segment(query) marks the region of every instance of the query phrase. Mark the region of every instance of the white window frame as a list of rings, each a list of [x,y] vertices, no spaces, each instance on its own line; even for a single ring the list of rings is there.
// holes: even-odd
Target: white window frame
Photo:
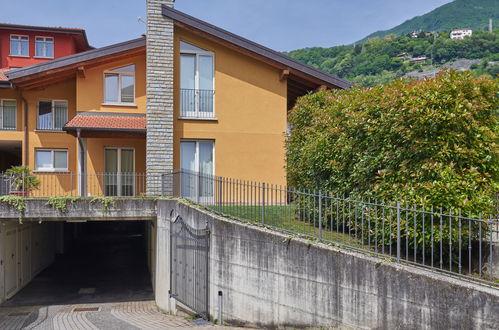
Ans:
[[[103,105],[134,106],[136,105],[135,101],[136,97],[136,63],[128,63],[111,69],[105,70],[103,76]],[[118,101],[106,101],[106,75],[118,75]],[[134,102],[122,102],[121,97],[122,81],[121,76],[132,76],[134,81],[133,96]],[[128,72],[124,71],[120,72],[112,71],[120,68],[129,66],[134,65],[134,71],[130,71]]]
[[[55,40],[53,37],[39,36],[35,36],[35,58],[53,59],[55,55]],[[44,44],[43,51],[46,54],[42,55],[37,55],[36,52],[37,49],[36,44],[38,40],[39,39],[43,39]],[[47,40],[52,40],[52,52],[53,56],[46,56],[47,51],[46,46],[46,44]]]
[[[17,130],[17,100],[13,99],[0,99],[0,130],[14,131]],[[15,102],[16,106],[15,107],[15,127],[13,128],[5,128],[4,125],[3,120],[4,102],[7,101],[11,101]]]
[[[216,146],[216,141],[213,139],[181,139],[180,144],[184,142],[193,142],[196,144],[195,155],[195,160],[194,158],[195,166],[194,173],[200,173],[199,164],[199,144],[203,142],[212,142],[212,159],[213,157],[212,173],[207,175],[215,176],[216,170],[215,166],[216,162],[216,152],[215,154]],[[195,198],[197,202],[201,202],[206,203],[214,201],[215,191],[212,192],[212,196],[208,197],[199,197],[199,193],[198,189],[200,185],[199,182],[199,177],[197,177],[196,184],[196,188],[194,192],[195,196],[188,196]],[[182,149],[180,145],[179,151],[181,152]],[[180,164],[181,171],[184,170]],[[180,155],[180,162],[183,156]],[[183,193],[181,190],[180,195],[181,197]],[[182,181],[180,184],[182,188]]]
[[[25,35],[11,34],[9,40],[9,56],[16,57],[30,58],[30,39],[28,35]],[[12,50],[12,38],[15,37],[20,38],[17,40],[21,40],[21,38],[26,37],[27,39],[28,45],[27,49],[28,51],[27,55],[25,55],[19,54],[21,49],[18,46],[18,53],[14,54]]]
[[[69,172],[69,153],[68,149],[54,148],[56,149],[48,148],[36,148],[35,151],[35,172]],[[51,152],[52,166],[51,168],[38,168],[37,165],[37,161],[38,155],[36,154],[40,151],[46,152],[49,151]],[[66,152],[66,161],[67,167],[65,168],[56,168],[54,167],[55,161],[55,153],[56,151],[61,152]]]
[[[69,104],[68,100],[56,99],[39,99],[37,102],[37,114],[36,129],[37,131],[52,132],[62,132],[63,130],[62,126],[60,129],[54,127],[55,123],[55,116],[54,111],[55,103],[58,102],[62,102],[66,103],[66,117],[69,121]],[[39,128],[39,120],[40,114],[39,112],[40,108],[39,106],[40,102],[50,102],[52,103],[51,107],[52,121],[52,127],[47,129],[43,128]]]
[[[131,147],[104,147],[104,166],[106,166],[106,150],[117,150],[117,172],[114,174],[117,174],[117,193],[116,197],[122,196],[122,178],[121,174],[123,174],[121,168],[121,164],[122,150],[132,150],[133,166],[133,173],[132,171],[133,179],[133,195],[131,196],[135,196],[136,190],[136,177],[135,173],[136,169],[135,148]],[[107,172],[103,175],[110,175],[113,173],[107,173]],[[103,188],[106,189],[106,187]]]
[[[212,109],[213,109],[211,117],[204,117],[199,114],[201,113],[200,109],[199,94],[196,94],[195,103],[195,111],[187,111],[186,113],[182,113],[182,106],[183,105],[179,104],[180,108],[180,114],[181,118],[210,119],[216,119],[215,110],[215,89],[215,77],[216,73],[215,66],[215,53],[210,51],[201,49],[197,50],[186,50],[180,49],[180,62],[182,59],[182,55],[193,55],[196,57],[195,64],[195,91],[196,93],[200,90],[199,87],[199,82],[200,78],[199,71],[199,60],[200,56],[211,56],[212,60],[213,74],[213,83],[212,81],[213,89],[213,102]],[[182,42],[187,43],[195,47],[201,48],[191,42],[184,40],[180,40],[180,46]],[[182,79],[180,72],[179,79]],[[180,88],[180,94],[182,89]],[[182,66],[180,64],[179,68]]]

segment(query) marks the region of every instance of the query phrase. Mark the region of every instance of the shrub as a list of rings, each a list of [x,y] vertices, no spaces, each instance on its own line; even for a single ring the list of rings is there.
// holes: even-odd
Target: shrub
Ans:
[[[324,91],[302,97],[290,114],[289,119],[292,129],[287,141],[287,165],[289,185],[331,191],[348,196],[360,196],[393,201],[398,200],[419,207],[423,205],[447,212],[458,209],[466,215],[478,216],[481,212],[484,217],[493,214],[498,172],[497,133],[497,118],[499,82],[487,77],[474,77],[469,73],[446,71],[436,77],[417,81],[400,79],[390,83],[370,88],[353,88],[349,90]],[[429,233],[418,228],[404,232],[405,238],[417,241]],[[445,227],[441,239],[456,239],[454,229]],[[462,228],[465,234],[473,235],[477,228]],[[390,236],[394,229],[389,227],[385,228]],[[368,235],[380,235],[371,230]],[[425,230],[432,230],[427,225]]]

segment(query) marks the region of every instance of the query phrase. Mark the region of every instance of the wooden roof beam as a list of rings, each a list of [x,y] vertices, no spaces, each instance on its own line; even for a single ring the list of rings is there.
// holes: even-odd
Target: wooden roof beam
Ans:
[[[289,69],[285,69],[284,71],[283,69],[280,75],[280,81],[286,81],[288,78],[290,74],[290,70]]]

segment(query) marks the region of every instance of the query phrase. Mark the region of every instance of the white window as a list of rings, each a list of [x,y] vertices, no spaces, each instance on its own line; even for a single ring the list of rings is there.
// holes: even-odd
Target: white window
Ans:
[[[54,56],[54,39],[50,37],[36,37],[35,40],[35,57],[49,58],[53,58]]]
[[[43,100],[38,102],[38,111],[37,130],[61,130],[66,123],[68,118],[68,102],[64,100]]]
[[[11,35],[10,40],[10,55],[13,56],[17,56],[28,57],[29,55],[29,40],[28,36]]]
[[[104,103],[133,104],[135,100],[135,65],[129,65],[127,66],[114,69],[105,72],[104,77]]]
[[[135,192],[134,153],[134,148],[105,148],[105,196],[134,196]]]
[[[36,171],[68,171],[68,151],[64,149],[36,149],[35,153]]]
[[[0,100],[0,129],[7,130],[15,130],[16,128],[16,101],[14,100]]]
[[[182,181],[181,188],[181,196],[186,197],[194,198],[197,200],[201,199],[205,201],[213,196],[214,154],[214,142],[207,140],[194,140],[192,141],[181,141],[181,146],[180,150],[181,156]]]
[[[181,74],[180,77],[181,94],[180,99],[181,117],[206,118],[214,118],[214,57],[213,53],[182,41],[180,43],[181,50],[180,67]]]

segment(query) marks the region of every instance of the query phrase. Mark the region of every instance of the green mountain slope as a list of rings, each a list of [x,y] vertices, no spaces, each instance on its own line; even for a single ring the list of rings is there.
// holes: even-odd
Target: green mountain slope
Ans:
[[[472,37],[467,37],[463,40],[453,40],[449,38],[449,31],[414,38],[403,35],[399,36],[389,35],[383,38],[372,38],[361,44],[323,48],[317,47],[292,51],[286,54],[297,60],[338,76],[362,86],[371,86],[383,83],[404,76],[419,77],[436,72],[445,67],[452,67],[459,70],[464,69],[471,69],[477,74],[488,74],[496,77],[499,73],[499,43],[499,28],[492,33],[481,31],[474,31]]]
[[[431,31],[448,31],[457,28],[471,28],[474,30],[484,30],[488,28],[489,18],[493,19],[495,25],[499,25],[499,0],[456,0],[432,11],[424,15],[415,17],[389,30],[375,32],[358,42],[362,42],[374,37],[383,37],[390,34],[404,35],[416,30]]]

